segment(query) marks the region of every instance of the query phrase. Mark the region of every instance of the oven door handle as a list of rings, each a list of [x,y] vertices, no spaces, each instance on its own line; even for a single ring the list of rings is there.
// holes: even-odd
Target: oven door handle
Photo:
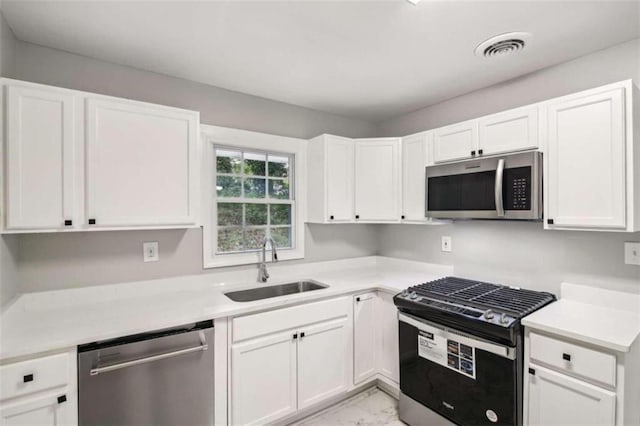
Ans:
[[[516,358],[516,348],[502,345],[484,340],[466,333],[451,329],[443,325],[434,323],[403,313],[399,313],[398,317],[400,321],[415,327],[420,330],[430,333],[439,330],[445,334],[447,338],[455,339],[461,343],[501,356],[501,357],[513,360]]]
[[[494,192],[496,211],[498,217],[504,217],[505,215],[502,192],[505,160],[501,158],[498,161],[495,180]]]

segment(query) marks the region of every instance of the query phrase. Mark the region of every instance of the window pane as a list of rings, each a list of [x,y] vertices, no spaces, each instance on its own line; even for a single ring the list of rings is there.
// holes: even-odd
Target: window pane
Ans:
[[[291,225],[291,205],[285,204],[280,205],[278,204],[270,204],[271,225]]]
[[[269,155],[268,172],[270,177],[289,177],[289,158],[280,156]]]
[[[266,175],[266,155],[263,154],[245,153],[244,157],[245,159],[244,173],[247,175],[264,176]]]
[[[265,238],[266,234],[266,228],[253,228],[245,230],[245,237],[244,242],[245,246],[245,250],[257,249],[261,248]]]
[[[217,176],[216,185],[216,191],[218,197],[241,197],[241,182],[240,178],[233,177],[227,176]]]
[[[287,180],[275,179],[269,179],[269,197],[277,199],[290,199],[289,188],[289,183]]]
[[[284,227],[282,228],[271,228],[271,236],[276,244],[276,248],[291,248],[291,227]]]
[[[255,178],[246,178],[244,183],[245,197],[248,198],[265,198],[265,179]]]
[[[242,226],[242,209],[243,205],[239,203],[217,203],[218,226],[230,226],[234,225],[238,226]]]
[[[241,153],[236,151],[222,150],[216,150],[216,173],[241,173]]]
[[[246,225],[267,225],[267,204],[246,204]]]
[[[218,253],[222,252],[241,251],[243,248],[243,237],[242,228],[218,228]]]

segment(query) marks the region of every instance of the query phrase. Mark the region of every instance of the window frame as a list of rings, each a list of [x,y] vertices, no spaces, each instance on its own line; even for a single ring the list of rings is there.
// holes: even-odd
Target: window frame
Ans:
[[[290,155],[293,160],[293,180],[289,181],[292,189],[292,215],[291,219],[293,248],[278,249],[278,260],[303,259],[305,254],[304,243],[306,207],[306,170],[307,140],[209,125],[201,125],[202,149],[202,225],[203,247],[203,265],[204,269],[240,265],[254,264],[260,261],[261,250],[216,254],[217,244],[217,198],[215,185],[216,175],[215,148],[226,148],[252,152]],[[279,204],[275,198],[271,204]]]

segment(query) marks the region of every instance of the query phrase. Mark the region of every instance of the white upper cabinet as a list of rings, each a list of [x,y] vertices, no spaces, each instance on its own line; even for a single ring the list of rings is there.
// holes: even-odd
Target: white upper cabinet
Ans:
[[[169,225],[194,225],[196,221],[197,180],[201,177],[196,173],[198,129],[198,117],[196,113],[166,107],[100,98],[88,98],[87,103],[87,142],[86,146],[87,204],[87,217],[95,227]]]
[[[400,218],[401,189],[400,160],[400,138],[380,138],[376,139],[356,139],[355,148],[355,221],[388,222],[397,222]]]
[[[638,185],[638,149],[633,142],[633,126],[639,119],[633,115],[632,95],[633,87],[630,81],[620,84],[612,85],[551,101],[547,105],[547,154],[545,158],[545,228],[589,229],[631,231],[637,228],[638,200],[633,188]]]
[[[402,138],[402,201],[401,220],[404,222],[427,222],[428,220],[425,216],[425,168],[428,163],[428,156],[429,144],[433,137],[433,133],[425,132]]]
[[[479,121],[479,138],[478,155],[491,155],[538,148],[539,135],[538,120],[538,106],[530,106],[507,111],[482,118]]]
[[[309,141],[308,154],[308,222],[314,222],[327,223],[352,222],[354,217],[354,143],[352,139],[329,135],[323,135]]]
[[[200,174],[198,164],[199,114],[195,112],[7,79],[3,79],[6,113],[6,139],[4,143],[6,177],[3,187],[5,194],[3,232],[42,232],[71,230],[188,227],[197,224]]]
[[[433,133],[434,140],[433,142],[434,162],[444,162],[465,159],[475,156],[478,149],[478,124],[477,120],[471,120],[465,122],[459,123],[434,130]]]
[[[42,86],[35,87],[5,86],[6,106],[6,131],[7,139],[5,144],[6,170],[6,230],[53,229],[62,228],[73,225],[74,215],[74,202],[76,191],[73,174],[74,168],[76,131],[75,124],[75,98],[68,91]]]

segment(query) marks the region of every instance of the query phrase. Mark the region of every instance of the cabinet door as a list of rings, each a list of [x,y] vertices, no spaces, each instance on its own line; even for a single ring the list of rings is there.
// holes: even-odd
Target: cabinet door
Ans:
[[[55,89],[11,86],[7,86],[7,119],[6,168],[7,229],[49,229],[64,228],[66,220],[74,220],[73,206],[75,193],[74,178],[75,136],[74,97],[69,91]]]
[[[393,295],[381,291],[378,296],[377,303],[378,308],[376,317],[379,325],[380,345],[381,350],[378,361],[378,368],[380,373],[395,382],[399,383],[399,351],[398,320],[397,309],[393,301]]]
[[[356,220],[365,221],[400,221],[400,202],[401,198],[400,177],[400,140],[396,138],[386,138],[384,139],[369,139],[356,141],[355,148],[355,212]]]
[[[198,119],[196,113],[166,107],[98,98],[87,100],[87,219],[95,219],[95,227],[134,226],[175,226],[195,224],[198,181],[197,164]]]
[[[482,155],[491,155],[537,148],[539,143],[538,118],[538,107],[534,106],[512,110],[486,117],[479,120],[479,149],[483,152],[477,152]]]
[[[477,155],[478,143],[478,122],[473,120],[434,130],[434,162],[444,162],[471,158],[474,151]]]
[[[535,371],[535,375],[530,375],[529,379],[528,422],[529,426],[585,426],[589,425],[606,426],[615,424],[615,417],[616,397],[614,393],[581,381],[541,367],[530,365]]]
[[[352,222],[354,217],[354,143],[351,139],[328,136],[326,138],[326,178],[327,216],[330,222]]]
[[[354,383],[358,384],[374,376],[377,369],[377,364],[378,342],[377,337],[378,333],[376,315],[376,292],[371,292],[354,297]]]
[[[49,395],[44,397],[25,397],[14,403],[5,405],[0,410],[0,425],[5,426],[56,426],[77,424],[74,414],[74,406],[69,401],[58,403],[58,396]]]
[[[346,391],[349,386],[349,364],[351,360],[351,354],[349,350],[349,329],[347,317],[322,323],[300,329],[298,344],[298,407],[302,409],[333,396]]]
[[[422,222],[426,221],[425,212],[425,170],[428,160],[428,147],[429,139],[433,137],[431,133],[421,133],[421,134],[409,136],[402,139],[402,206],[401,219],[405,221],[414,222]]]
[[[231,346],[231,419],[230,424],[246,425],[253,424],[266,424],[296,411],[296,342],[293,330],[273,335],[254,339]]]
[[[547,213],[546,218],[552,220],[552,227],[602,228],[607,229],[624,228],[626,224],[625,177],[624,89],[620,89],[595,94],[548,105],[548,144],[545,175],[545,188]]]

